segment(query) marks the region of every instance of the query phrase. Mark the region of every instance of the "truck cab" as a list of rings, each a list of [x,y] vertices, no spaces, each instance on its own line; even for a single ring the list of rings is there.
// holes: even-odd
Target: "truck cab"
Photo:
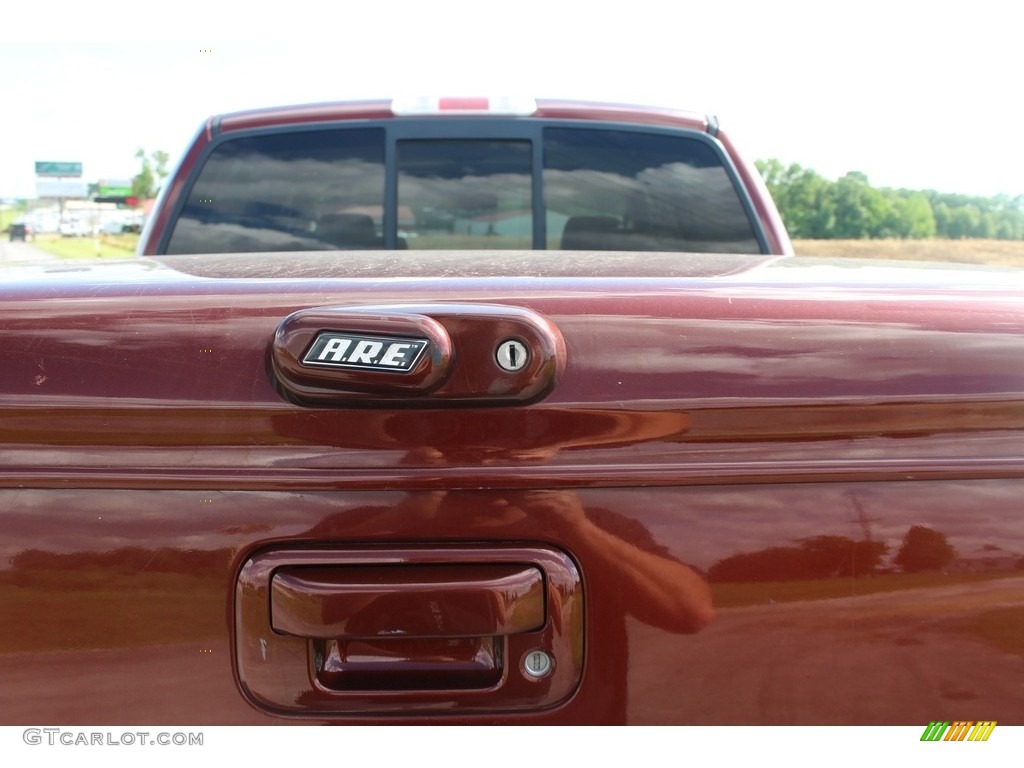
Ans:
[[[712,116],[598,104],[488,99],[421,99],[272,109],[214,117],[203,127],[181,166],[170,180],[138,248],[141,255],[318,250],[567,250],[790,253],[790,246],[779,216],[756,171],[739,156]]]

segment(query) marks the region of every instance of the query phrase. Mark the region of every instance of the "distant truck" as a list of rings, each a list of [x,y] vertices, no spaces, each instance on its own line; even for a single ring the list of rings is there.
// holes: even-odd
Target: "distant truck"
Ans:
[[[86,221],[76,218],[69,218],[61,222],[58,229],[59,234],[63,237],[86,237],[94,234],[94,228],[89,225]]]

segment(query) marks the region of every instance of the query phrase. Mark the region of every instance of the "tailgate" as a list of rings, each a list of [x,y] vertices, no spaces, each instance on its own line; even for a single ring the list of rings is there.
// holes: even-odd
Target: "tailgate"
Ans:
[[[935,720],[1024,721],[1024,525],[1019,508],[1024,489],[1024,312],[1021,295],[991,283],[967,289],[947,276],[893,286],[863,276],[711,260],[711,269],[645,275],[608,255],[575,254],[552,275],[501,279],[482,261],[458,274],[402,275],[374,262],[368,277],[295,276],[269,260],[222,270],[152,267],[25,280],[1,302],[6,362],[0,369],[0,507],[5,555],[0,573],[0,668],[7,692],[0,711],[4,723],[155,723],[390,722],[919,724]],[[606,259],[587,276],[570,268],[587,257]]]

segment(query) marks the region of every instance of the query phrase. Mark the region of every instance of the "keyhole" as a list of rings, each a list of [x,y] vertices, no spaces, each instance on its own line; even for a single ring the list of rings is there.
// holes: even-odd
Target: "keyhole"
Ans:
[[[528,362],[529,354],[528,350],[524,343],[516,339],[509,339],[500,343],[494,356],[499,367],[508,372],[515,372],[524,368]]]

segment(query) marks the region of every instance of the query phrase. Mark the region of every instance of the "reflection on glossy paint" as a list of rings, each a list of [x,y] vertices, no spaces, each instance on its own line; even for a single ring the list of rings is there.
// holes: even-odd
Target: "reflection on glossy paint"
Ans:
[[[538,287],[535,279],[449,278],[444,266],[393,267],[388,279],[309,278],[274,281],[193,278],[167,269],[130,285],[92,273],[79,285],[30,280],[24,299],[4,301],[5,365],[0,366],[0,607],[0,675],[8,695],[0,705],[0,722],[280,722],[245,703],[229,660],[244,650],[260,669],[281,663],[279,646],[259,612],[234,614],[236,577],[249,558],[275,548],[547,547],[571,557],[583,580],[583,594],[555,588],[563,632],[575,641],[563,654],[583,669],[577,690],[547,711],[516,714],[521,722],[824,723],[914,724],[940,719],[1024,724],[1024,575],[1024,483],[1020,297],[1004,284],[962,291],[951,277],[907,273],[899,296],[834,278],[827,294],[802,294],[803,267],[779,269],[792,284],[756,285],[753,274],[701,279],[681,270],[653,278],[589,278],[592,255],[564,256],[563,273]],[[567,341],[567,370],[547,399],[522,409],[307,409],[281,400],[266,374],[267,348],[284,315],[302,307],[406,301],[526,302],[558,324]],[[303,691],[313,690],[307,643],[299,640],[295,658]],[[251,268],[284,277],[288,265],[267,259]],[[502,274],[493,258],[483,274]],[[600,263],[624,269],[612,254]]]
[[[579,565],[587,591],[586,611],[566,610],[570,621],[585,622],[586,645],[574,649],[586,666],[578,697],[587,707],[564,706],[556,719],[590,722],[917,724],[931,718],[970,719],[983,710],[1004,723],[1024,723],[1020,682],[1024,677],[1024,577],[1018,569],[1024,548],[1020,482],[1012,480],[927,481],[674,487],[376,492],[189,491],[24,489],[0,491],[7,514],[0,593],[5,615],[21,617],[0,630],[0,666],[20,709],[0,709],[3,721],[143,722],[172,706],[221,724],[264,719],[244,702],[224,662],[231,654],[227,600],[238,564],[252,551],[272,545],[392,546],[396,542],[542,542],[566,550]],[[914,525],[943,534],[956,556],[941,570],[904,572],[894,560]],[[704,582],[717,565],[743,555],[789,549],[794,579],[764,580],[770,573],[740,570],[738,580]],[[165,698],[144,705],[128,693],[134,675],[169,681]],[[256,617],[241,616],[250,631],[254,659],[276,660]],[[870,573],[853,559],[864,552],[866,538],[887,550]],[[28,657],[61,672],[60,679],[26,674]],[[95,694],[77,701],[64,695],[71,681]]]
[[[651,513],[661,494],[647,494],[648,519],[663,519],[654,529],[664,539],[703,553],[716,608],[716,623],[682,645],[632,621],[629,626],[630,646],[646,651],[641,657],[631,651],[630,718],[639,722],[822,724],[910,724],[939,715],[944,719],[974,719],[993,711],[1007,723],[1024,720],[1021,692],[1024,664],[1024,525],[1019,518],[1016,483],[975,481],[750,487],[728,491],[696,489],[672,495],[677,512]],[[687,680],[684,695],[669,680]]]

